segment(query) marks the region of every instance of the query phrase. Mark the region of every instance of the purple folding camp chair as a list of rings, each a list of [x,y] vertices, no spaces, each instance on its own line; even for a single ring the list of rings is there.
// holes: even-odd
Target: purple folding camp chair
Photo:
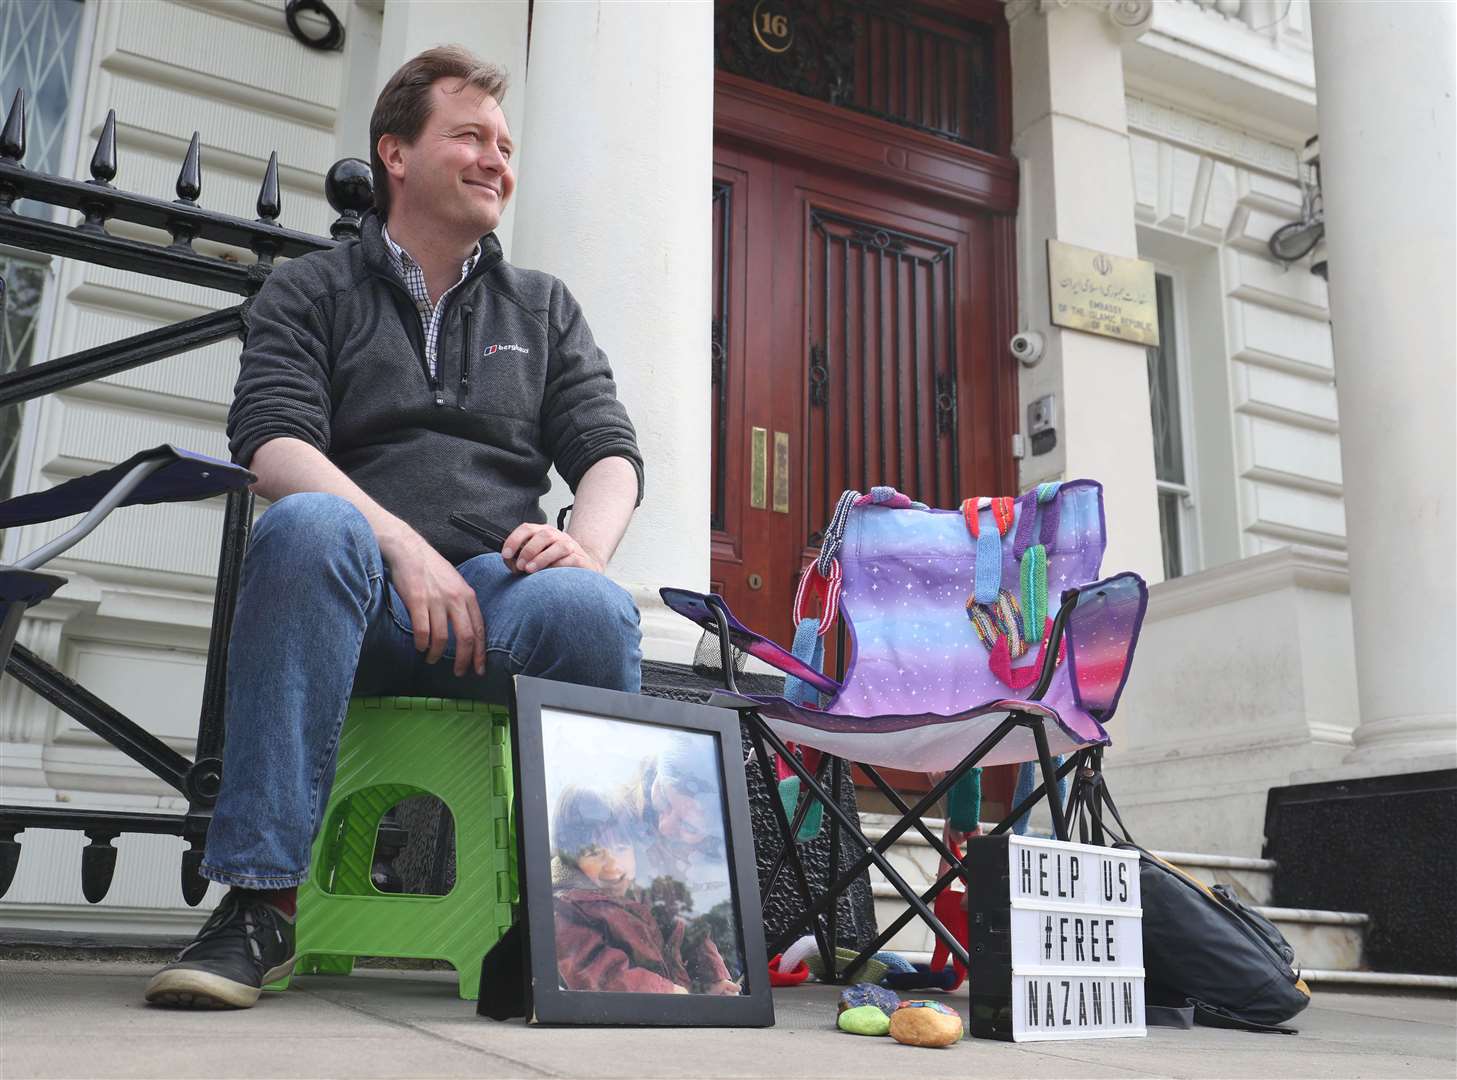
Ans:
[[[1109,738],[1105,729],[1125,684],[1147,601],[1146,584],[1133,572],[1098,579],[1106,535],[1101,484],[1078,480],[1040,486],[1018,498],[968,500],[959,511],[933,510],[889,488],[842,495],[817,562],[805,574],[822,595],[819,632],[828,630],[838,608],[848,660],[841,682],[737,622],[720,596],[666,588],[660,592],[667,605],[719,637],[726,686],[709,703],[740,710],[769,789],[775,786],[765,742],[800,779],[803,796],[793,822],[778,800],[770,799],[785,839],[785,856],[798,878],[808,910],[770,950],[778,953],[807,926],[814,932],[830,977],[847,978],[913,917],[920,915],[953,956],[969,966],[966,948],[936,917],[929,906],[965,867],[920,818],[967,772],[977,766],[1037,761],[1043,781],[994,831],[1006,830],[1071,771],[1095,772]],[[819,918],[873,861],[908,903],[908,910],[844,968],[834,963]],[[856,762],[903,816],[874,844],[788,747],[789,742],[823,752],[838,771],[840,758]],[[841,828],[864,854],[815,900],[792,842],[811,799],[830,815],[834,850]],[[910,828],[918,829],[951,868],[922,895],[907,884],[883,853]],[[785,695],[744,694],[734,685],[731,645],[788,674]],[[946,774],[914,807],[908,806],[877,773],[877,767]],[[1064,809],[1055,796],[1047,799],[1056,835],[1068,839]],[[1049,612],[1048,594],[1061,598]]]
[[[89,535],[110,512],[121,506],[198,500],[248,487],[257,477],[239,465],[165,445],[141,452],[111,468],[67,481],[47,490],[19,496],[0,503],[0,529],[44,523],[83,514],[80,522],[10,565],[0,564],[0,680],[8,673],[147,767],[180,787],[191,763],[160,739],[111,708],[37,656],[14,645],[24,611],[51,597],[67,580],[39,569]],[[47,816],[19,807],[0,807],[0,897],[8,890],[18,863],[20,846],[14,835],[26,827],[84,827],[95,835],[83,858],[83,892],[94,902],[106,895],[116,854],[107,841],[98,845],[95,837],[116,835],[107,829],[109,811],[89,811],[77,816],[78,825],[60,824],[53,811]],[[129,815],[127,826],[136,829],[135,815]],[[170,828],[170,823],[161,819],[154,824]]]

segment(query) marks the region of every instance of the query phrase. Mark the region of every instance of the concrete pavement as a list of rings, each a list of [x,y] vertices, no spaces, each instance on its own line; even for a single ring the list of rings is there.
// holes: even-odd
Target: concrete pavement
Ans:
[[[7,1080],[35,1077],[747,1077],[1133,1077],[1336,1078],[1457,1076],[1457,1005],[1452,998],[1322,993],[1296,1022],[1300,1035],[1278,1036],[1199,1028],[1188,1031],[1152,1028],[1148,1038],[1024,1045],[967,1041],[946,1050],[922,1050],[840,1033],[833,1028],[836,988],[816,985],[776,992],[777,1026],[766,1030],[545,1028],[484,1020],[456,996],[452,973],[363,970],[349,977],[303,977],[286,994],[269,994],[250,1012],[184,1013],[146,1006],[140,994],[152,964],[63,960],[0,960],[0,1076]],[[948,998],[965,1015],[965,992]]]

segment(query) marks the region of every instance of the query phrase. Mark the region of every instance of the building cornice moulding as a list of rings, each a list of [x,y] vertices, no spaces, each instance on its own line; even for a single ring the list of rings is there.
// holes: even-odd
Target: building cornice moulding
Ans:
[[[1154,0],[1007,0],[1005,14],[1009,24],[1028,13],[1035,13],[1045,17],[1068,8],[1093,9],[1102,12],[1119,35],[1126,40],[1134,40],[1144,33],[1152,24],[1154,16]]]
[[[1175,107],[1130,94],[1125,97],[1128,129],[1163,140],[1180,144],[1192,150],[1294,181],[1299,181],[1298,155],[1296,149],[1184,111]]]
[[[1252,597],[1291,588],[1300,588],[1323,592],[1349,593],[1348,557],[1343,552],[1294,544],[1265,554],[1243,558],[1205,571],[1159,583],[1151,588],[1147,617],[1149,622],[1214,608]]]

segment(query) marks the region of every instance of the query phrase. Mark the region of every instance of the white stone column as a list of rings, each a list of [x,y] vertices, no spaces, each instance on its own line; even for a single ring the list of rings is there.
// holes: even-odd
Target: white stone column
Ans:
[[[631,590],[643,614],[644,652],[649,659],[687,661],[698,639],[697,628],[660,605],[658,586],[708,587],[709,557],[712,83],[713,6],[705,0],[672,3],[538,2],[534,6],[513,262],[561,277],[582,304],[597,341],[611,359],[620,395],[634,421],[646,466],[646,496],[611,567],[612,576]]]
[[[1103,566],[1109,570],[1135,569],[1152,583],[1163,579],[1145,348],[1116,340],[1050,325],[1047,259],[1047,238],[1123,256],[1137,256],[1132,169],[1125,110],[1122,42],[1142,31],[1153,17],[1150,0],[1013,0],[1008,4],[1013,74],[1013,150],[1020,162],[1022,187],[1019,220],[1019,292],[1023,328],[1041,332],[1046,340],[1045,358],[1035,367],[1022,370],[1020,385],[1023,426],[1027,404],[1049,393],[1057,395],[1057,448],[1022,461],[1021,486],[1052,479],[1093,478],[1104,483],[1109,542]]]
[[[503,104],[509,126],[518,147],[523,144],[527,71],[528,0],[491,0],[485,3],[462,0],[385,0],[383,23],[373,92],[376,96],[386,81],[404,61],[433,46],[449,44],[463,45],[486,61],[504,69],[511,79]],[[513,256],[515,199],[505,209],[496,232],[508,260]]]
[[[1457,7],[1447,3],[1324,3],[1312,3],[1321,157],[1353,615],[1361,718],[1348,762],[1374,774],[1451,766],[1457,755],[1457,693],[1454,689],[1457,595],[1453,404],[1457,396],[1453,307],[1457,230],[1454,226],[1454,127],[1454,36],[1457,32]]]

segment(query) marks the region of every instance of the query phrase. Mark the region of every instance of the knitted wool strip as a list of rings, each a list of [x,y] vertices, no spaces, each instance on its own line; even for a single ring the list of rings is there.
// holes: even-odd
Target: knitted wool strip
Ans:
[[[1047,548],[1040,543],[1029,548],[1022,558],[1021,567],[1021,585],[1024,637],[1029,644],[1040,643],[1047,612]]]
[[[992,500],[991,507],[996,524],[1000,535],[1005,536],[1013,524],[1015,511],[1015,501],[1009,497],[999,497]]]
[[[806,935],[795,941],[782,955],[780,964],[781,970],[792,971],[808,961],[811,956],[817,954],[817,945],[815,939],[812,935]]]
[[[797,658],[817,671],[822,670],[824,654],[823,638],[818,634],[819,620],[807,618],[798,622],[791,652]],[[819,692],[795,676],[786,674],[783,695],[789,701],[818,708],[820,701]]]
[[[854,502],[855,506],[870,504],[883,505],[893,509],[915,509],[926,510],[930,508],[925,504],[911,499],[893,487],[881,485],[873,487],[869,493],[859,496]]]
[[[1009,498],[965,499],[961,505],[961,511],[971,535],[976,542],[974,599],[979,604],[995,604],[999,592],[1002,573],[1001,539],[1012,525],[1014,501]],[[991,510],[996,532],[980,529],[980,511],[988,506]]]
[[[1040,527],[1039,538],[1042,545],[1050,549],[1054,548],[1060,521],[1060,504],[1056,497],[1061,483],[1046,483],[1038,486],[1037,493],[1039,508]]]
[[[1002,558],[1001,539],[995,530],[984,530],[976,539],[976,553],[974,594],[977,603],[994,604],[1000,590],[1002,572]]]
[[[969,599],[966,608],[968,617],[984,647],[991,651],[1002,636],[1007,637],[1012,658],[1019,658],[1027,652],[1029,647],[1022,634],[1022,616],[1016,596],[1009,589],[1000,591],[996,605],[989,607],[977,604],[974,599]]]
[[[979,639],[989,652],[1002,632],[993,613],[983,606],[976,603],[974,598],[969,598],[966,607],[967,614]]]
[[[1040,635],[1042,642],[1035,662],[1024,667],[1012,669],[1010,653],[1005,647],[1006,639],[1000,640],[989,658],[989,668],[995,677],[1013,690],[1022,690],[1034,685],[1038,679],[1045,662],[1047,646],[1050,639],[1050,619]],[[1067,640],[1064,636],[1059,642],[1056,663],[1061,664],[1065,659]]]
[[[1020,560],[1024,552],[1034,541],[1036,533],[1037,511],[1037,494],[1035,490],[1030,490],[1017,499],[1020,510],[1014,541],[1013,550],[1013,557]]]
[[[961,832],[971,832],[979,827],[982,797],[981,768],[973,768],[957,780],[946,793],[947,815],[952,829]]]
[[[969,532],[973,539],[979,538],[979,521],[978,517],[979,505],[979,500],[972,498],[966,498],[962,503],[960,508]]]

